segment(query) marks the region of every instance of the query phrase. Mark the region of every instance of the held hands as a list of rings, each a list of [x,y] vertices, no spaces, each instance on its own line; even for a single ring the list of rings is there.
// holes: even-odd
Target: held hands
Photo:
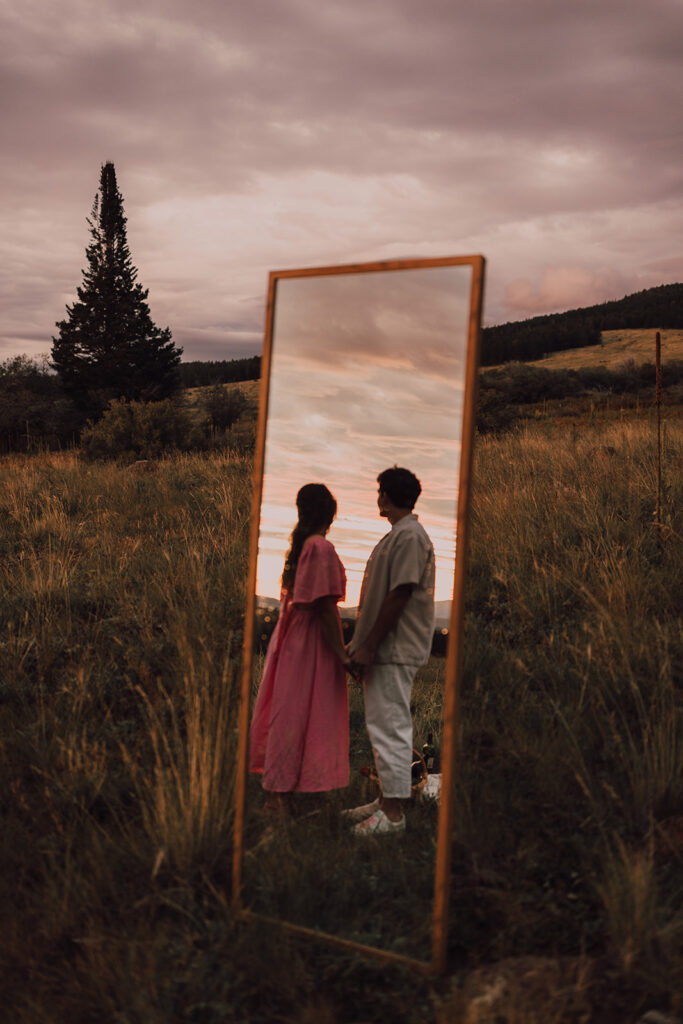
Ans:
[[[345,653],[344,657],[341,658],[342,665],[347,674],[351,676],[357,682],[356,670],[356,666],[355,664],[347,653]]]
[[[348,667],[345,665],[347,671],[357,683],[362,684],[364,681],[374,660],[375,651],[365,643],[360,645],[353,654],[353,656],[348,656]],[[346,649],[348,654],[348,646]]]

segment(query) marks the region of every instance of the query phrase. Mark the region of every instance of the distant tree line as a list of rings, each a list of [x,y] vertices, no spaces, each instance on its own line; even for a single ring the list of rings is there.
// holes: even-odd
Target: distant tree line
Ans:
[[[260,378],[261,364],[261,357],[256,355],[249,357],[230,360],[189,361],[180,363],[179,368],[181,384],[183,388],[203,387],[217,384],[256,380]]]
[[[481,366],[490,366],[512,361],[533,361],[553,352],[599,344],[601,331],[646,328],[675,329],[683,328],[683,284],[669,284],[641,291],[617,300],[566,312],[535,317],[527,320],[483,328],[482,335]]]

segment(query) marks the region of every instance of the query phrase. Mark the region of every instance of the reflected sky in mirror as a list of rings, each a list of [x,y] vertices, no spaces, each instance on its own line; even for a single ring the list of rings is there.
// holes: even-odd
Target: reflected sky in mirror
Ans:
[[[455,541],[454,529],[463,409],[463,387],[472,271],[467,265],[278,279],[273,330],[271,375],[256,590],[260,599],[278,598],[284,558],[296,519],[295,496],[303,483],[323,481],[338,499],[338,514],[329,536],[346,568],[348,581],[346,606],[357,606],[364,565],[372,548],[390,526],[377,515],[377,476],[381,470],[396,464],[410,468],[421,480],[423,491],[415,510],[434,543],[437,565],[436,600],[447,602],[452,594]]]

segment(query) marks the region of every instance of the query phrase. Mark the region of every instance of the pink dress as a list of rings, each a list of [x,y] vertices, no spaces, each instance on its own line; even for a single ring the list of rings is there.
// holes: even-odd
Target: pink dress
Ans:
[[[279,618],[269,644],[251,725],[249,767],[251,772],[262,773],[262,788],[275,792],[319,792],[347,786],[349,773],[348,734],[348,696],[345,670],[326,642],[315,611],[298,606],[326,596],[344,599],[346,586],[345,571],[332,544],[321,536],[314,535],[305,542],[299,558],[292,594],[283,591]]]

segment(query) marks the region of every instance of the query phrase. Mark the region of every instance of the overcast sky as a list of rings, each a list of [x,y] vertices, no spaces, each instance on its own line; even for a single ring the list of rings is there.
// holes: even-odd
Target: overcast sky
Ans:
[[[480,0],[194,0],[0,0],[1,107],[0,356],[49,353],[55,320],[62,319],[81,279],[89,213],[103,161],[114,161],[128,219],[128,242],[156,324],[170,327],[186,359],[230,358],[260,351],[267,270],[408,256],[486,255],[485,324],[604,301],[652,285],[683,280],[682,141],[681,123],[683,8],[681,0]]]

